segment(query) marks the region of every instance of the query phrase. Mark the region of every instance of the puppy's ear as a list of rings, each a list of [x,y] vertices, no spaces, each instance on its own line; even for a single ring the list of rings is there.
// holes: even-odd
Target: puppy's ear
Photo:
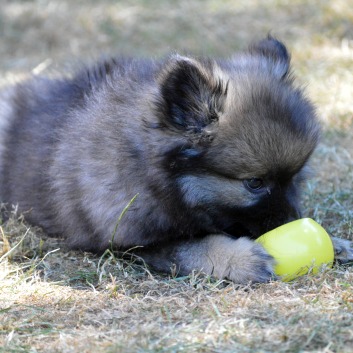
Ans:
[[[254,44],[249,48],[250,54],[254,55],[258,55],[270,65],[269,67],[275,76],[281,79],[285,77],[288,74],[290,66],[290,56],[284,44],[276,39],[269,35],[266,39],[264,39],[259,42]]]
[[[222,102],[226,94],[227,88],[225,84],[219,79],[217,80],[214,76],[211,63],[201,63],[195,60],[184,57],[176,56],[169,61],[166,66],[159,79],[161,99],[158,104],[161,109],[161,119],[168,125],[178,129],[194,133],[202,133],[206,126],[218,121],[218,116],[222,109]]]

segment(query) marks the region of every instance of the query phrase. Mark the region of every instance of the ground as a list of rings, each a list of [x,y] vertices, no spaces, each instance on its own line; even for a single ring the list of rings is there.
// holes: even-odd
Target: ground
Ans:
[[[0,227],[0,352],[217,352],[353,352],[353,267],[336,265],[316,275],[307,275],[289,283],[279,281],[253,286],[240,286],[195,273],[183,278],[157,274],[127,255],[108,252],[101,256],[68,250],[60,239],[49,238],[39,229],[27,225],[14,209],[12,219]],[[28,74],[67,72],[82,62],[89,63],[100,57],[118,54],[158,57],[172,51],[221,56],[225,56],[270,33],[285,41],[292,53],[293,68],[299,83],[306,87],[307,94],[316,103],[323,128],[322,140],[313,158],[313,175],[306,185],[303,196],[304,214],[318,221],[333,235],[353,240],[353,126],[353,0],[291,0],[258,0],[136,1],[0,0],[0,84],[4,85],[21,79]]]

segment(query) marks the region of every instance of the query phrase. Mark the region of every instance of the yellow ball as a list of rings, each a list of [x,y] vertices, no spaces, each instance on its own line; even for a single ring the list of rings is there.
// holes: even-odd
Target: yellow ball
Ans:
[[[275,269],[275,274],[281,277],[282,280],[289,281],[305,274],[312,268],[312,273],[317,273],[321,265],[326,264],[331,268],[334,260],[334,251],[332,242],[325,229],[313,220],[309,218],[303,218],[281,226],[259,237],[256,241],[263,245],[269,254],[273,256],[276,262]]]

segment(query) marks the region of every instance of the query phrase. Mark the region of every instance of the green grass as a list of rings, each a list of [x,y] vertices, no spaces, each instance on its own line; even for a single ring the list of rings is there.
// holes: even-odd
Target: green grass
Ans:
[[[336,266],[315,276],[304,276],[291,283],[274,282],[250,287],[212,279],[197,273],[181,278],[154,273],[133,258],[108,251],[103,257],[68,250],[60,239],[48,238],[38,229],[29,227],[15,213],[8,223],[1,225],[0,242],[0,352],[105,352],[352,352],[353,343],[353,268]],[[23,78],[31,71],[48,73],[70,70],[81,62],[89,62],[103,55],[123,54],[156,57],[174,51],[220,56],[230,55],[252,40],[265,36],[269,31],[285,41],[292,52],[292,62],[299,82],[307,87],[307,94],[316,104],[324,129],[322,140],[313,158],[314,175],[305,188],[303,196],[305,215],[315,218],[333,235],[353,240],[353,127],[353,4],[351,0],[320,1],[250,0],[146,1],[75,1],[43,0],[23,1],[15,0],[1,2],[0,21],[0,84],[7,84]]]

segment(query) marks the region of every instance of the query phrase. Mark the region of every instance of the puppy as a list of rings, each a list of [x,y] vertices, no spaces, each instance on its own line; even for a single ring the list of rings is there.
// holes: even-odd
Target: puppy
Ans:
[[[137,253],[149,264],[160,271],[169,271],[173,266],[181,275],[196,270],[240,283],[265,282],[272,278],[274,261],[261,246],[252,241],[263,233],[300,216],[299,200],[301,183],[305,176],[305,169],[319,139],[319,129],[314,108],[299,88],[295,87],[290,69],[290,57],[285,46],[274,38],[268,37],[241,53],[227,60],[202,59],[173,55],[161,61],[126,59],[116,59],[101,63],[74,76],[55,79],[36,77],[3,91],[0,103],[0,200],[8,204],[18,204],[20,211],[25,212],[30,223],[42,226],[47,234],[63,234],[71,247],[91,251],[102,251],[111,245],[120,250],[138,247]],[[337,252],[353,255],[348,243],[336,240]],[[133,201],[118,223],[119,216],[134,197]]]

